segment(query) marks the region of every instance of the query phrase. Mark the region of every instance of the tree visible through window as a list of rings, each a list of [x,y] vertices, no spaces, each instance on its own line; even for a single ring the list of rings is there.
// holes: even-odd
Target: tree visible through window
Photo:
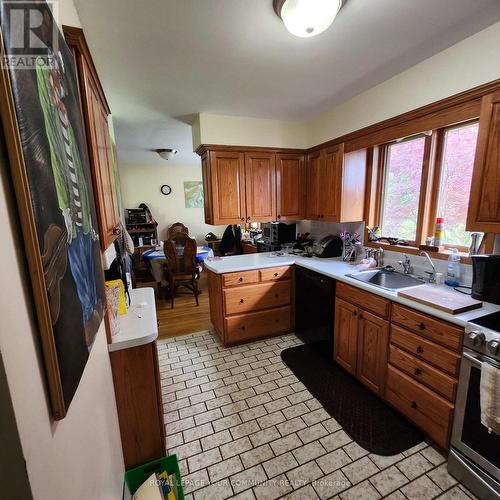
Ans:
[[[416,240],[416,236],[419,202],[421,187],[425,142],[425,137],[419,137],[387,145],[384,169],[384,187],[381,208],[381,230],[383,236],[404,239],[412,242]]]
[[[448,246],[470,246],[470,233],[465,231],[465,226],[467,214],[478,131],[478,123],[473,123],[450,129],[445,131],[439,188],[437,217],[444,217],[444,226],[445,230],[444,243]]]

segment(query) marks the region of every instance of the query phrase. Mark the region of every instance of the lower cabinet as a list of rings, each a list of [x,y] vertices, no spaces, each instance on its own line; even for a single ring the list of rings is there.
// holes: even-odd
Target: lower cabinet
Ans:
[[[211,322],[224,345],[232,345],[258,338],[274,335],[279,335],[290,331],[293,327],[293,310],[292,306],[293,288],[293,270],[288,265],[257,270],[220,274],[208,271],[208,281]]]
[[[448,449],[457,389],[463,336],[463,330],[456,326],[420,312],[343,283],[338,283],[336,291],[334,344],[334,358],[336,362],[405,416],[443,448]]]
[[[350,373],[355,376],[365,385],[373,391],[380,395],[384,394],[389,332],[389,322],[351,303],[337,297],[335,308],[334,360]]]
[[[126,470],[163,457],[166,453],[165,432],[158,360],[156,341],[143,345],[110,352],[110,358],[113,377],[124,460]]]

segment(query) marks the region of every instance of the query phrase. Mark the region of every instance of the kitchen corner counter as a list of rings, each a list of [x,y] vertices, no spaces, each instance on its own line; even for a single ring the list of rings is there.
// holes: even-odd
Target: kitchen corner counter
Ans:
[[[279,266],[297,265],[308,269],[380,296],[451,323],[464,327],[467,322],[491,312],[500,311],[500,306],[485,302],[482,308],[456,315],[452,315],[435,308],[398,296],[396,292],[383,289],[351,278],[345,275],[358,271],[357,266],[345,262],[340,258],[328,258],[324,259],[315,257],[309,258],[291,255],[275,256],[270,253],[259,253],[246,255],[231,256],[205,261],[205,267],[212,272],[218,274],[236,272]],[[447,291],[453,291],[450,287],[443,285],[420,285],[437,287]]]
[[[156,312],[154,288],[147,288],[130,289],[131,304],[126,315],[119,315],[120,332],[116,335],[112,337],[112,343],[108,345],[109,352],[112,352],[148,344],[156,340],[158,336],[158,328]]]

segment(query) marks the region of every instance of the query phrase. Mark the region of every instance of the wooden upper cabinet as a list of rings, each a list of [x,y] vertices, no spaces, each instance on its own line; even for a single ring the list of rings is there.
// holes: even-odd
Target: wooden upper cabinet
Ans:
[[[500,92],[496,92],[483,97],[480,116],[478,137],[470,197],[466,229],[472,231],[500,233],[500,120]]]
[[[357,357],[358,317],[358,307],[337,297],[335,303],[335,317],[334,340],[334,360],[352,375],[356,374]]]
[[[341,174],[343,159],[343,144],[324,150],[324,161],[320,170],[319,183],[319,205],[320,219],[327,221],[340,221],[340,216],[341,178]]]
[[[244,154],[239,152],[221,151],[213,151],[209,152],[210,166],[211,199],[212,211],[211,224],[219,225],[230,224],[239,224],[246,221],[245,174]]]
[[[247,213],[246,222],[263,222],[276,220],[276,165],[276,157],[275,153],[254,152],[249,153],[245,153],[245,174],[246,208]]]
[[[312,220],[343,222],[364,221],[364,210],[367,162],[367,149],[344,154],[344,144],[339,144],[332,147],[317,151],[308,155],[307,167],[307,203],[306,218]]]
[[[276,219],[279,221],[300,220],[305,218],[306,184],[304,155],[298,154],[290,154],[278,153],[276,156],[276,196],[277,212]]]
[[[363,310],[359,310],[359,317],[357,355],[357,368],[356,370],[357,378],[372,390],[377,393],[383,395],[385,387],[387,360],[387,353],[389,341],[389,322]]]
[[[306,208],[306,219],[313,220],[320,220],[320,201],[319,197],[320,189],[320,178],[323,168],[322,166],[325,160],[324,155],[324,151],[317,151],[308,155],[306,168],[307,174],[307,181],[306,185],[307,189]]]
[[[74,57],[85,131],[98,219],[101,248],[105,249],[115,240],[118,233],[120,221],[117,204],[117,194],[115,193],[114,170],[111,140],[108,125],[108,117],[110,111],[96,71],[82,29],[63,26],[64,35]]]

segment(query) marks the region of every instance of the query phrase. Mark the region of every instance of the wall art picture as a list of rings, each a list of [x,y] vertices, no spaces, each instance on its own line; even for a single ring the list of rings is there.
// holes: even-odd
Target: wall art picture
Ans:
[[[73,59],[55,21],[51,10],[46,2],[2,2],[0,13],[2,41],[1,95],[2,119],[24,241],[18,250],[25,253],[29,268],[54,419],[64,418],[76,391],[102,320],[105,303],[104,283],[94,196]],[[20,43],[18,32],[31,33]],[[40,20],[33,27],[33,19]]]
[[[203,191],[203,185],[202,181],[184,181],[185,207],[188,208],[203,208],[204,204]]]

